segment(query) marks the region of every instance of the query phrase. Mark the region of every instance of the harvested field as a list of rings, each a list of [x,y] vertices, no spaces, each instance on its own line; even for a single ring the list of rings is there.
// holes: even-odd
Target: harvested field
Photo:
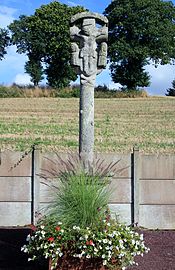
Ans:
[[[175,98],[167,97],[155,97],[153,98],[117,99],[95,99],[95,151],[102,152],[121,152],[125,153],[131,151],[134,145],[138,146],[140,150],[146,153],[175,153]],[[23,151],[29,149],[34,143],[38,144],[45,151],[51,151],[55,150],[59,151],[78,150],[78,129],[79,99],[41,98],[2,98],[0,101],[0,147],[2,150],[6,149],[21,150]]]

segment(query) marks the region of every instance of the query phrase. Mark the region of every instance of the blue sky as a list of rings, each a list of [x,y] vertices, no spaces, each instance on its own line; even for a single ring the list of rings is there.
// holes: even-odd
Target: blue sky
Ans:
[[[26,56],[22,55],[16,54],[16,49],[14,45],[8,48],[8,53],[4,60],[0,61],[0,84],[11,85],[13,82],[25,84],[30,82],[30,79],[28,75],[24,73],[24,64],[26,60]],[[40,7],[43,4],[47,4],[52,1],[46,0],[0,0],[0,27],[5,27],[15,19],[17,19],[21,14],[30,15],[34,13],[35,9]],[[152,95],[164,95],[166,91],[171,85],[172,80],[175,79],[175,66],[167,65],[163,66],[159,66],[155,69],[153,65],[150,65],[145,68],[151,74],[151,85],[146,90]],[[60,0],[59,2],[72,6],[77,5],[81,5],[89,9],[90,11],[102,13],[111,1],[109,0],[86,0],[70,0],[72,1],[64,0]],[[97,76],[96,84],[105,84],[112,88],[116,88],[119,86],[113,83],[110,77],[110,73],[108,69],[107,69]],[[175,2],[175,0],[171,2]]]

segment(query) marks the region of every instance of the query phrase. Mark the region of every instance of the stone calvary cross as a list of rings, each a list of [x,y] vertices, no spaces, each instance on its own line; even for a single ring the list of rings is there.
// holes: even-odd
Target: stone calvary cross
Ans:
[[[84,12],[74,15],[71,19],[70,36],[72,41],[71,46],[71,64],[75,69],[77,74],[80,75],[80,96],[79,119],[79,151],[80,157],[83,161],[87,169],[91,165],[93,161],[94,139],[94,90],[96,75],[100,73],[106,66],[107,60],[107,50],[108,28],[108,21],[106,17],[96,13],[88,12]]]

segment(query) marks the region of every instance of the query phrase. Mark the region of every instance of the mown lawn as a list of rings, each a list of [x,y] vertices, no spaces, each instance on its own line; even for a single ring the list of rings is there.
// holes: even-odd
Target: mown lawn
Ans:
[[[175,98],[165,97],[152,97],[154,98],[116,99],[95,99],[95,151],[102,152],[130,152],[136,144],[142,152],[149,153],[175,153]],[[1,150],[8,149],[20,150],[24,151],[29,149],[35,143],[39,144],[40,148],[44,151],[57,151],[78,150],[78,138],[79,104],[79,99],[35,98],[6,98],[0,100],[0,146]]]

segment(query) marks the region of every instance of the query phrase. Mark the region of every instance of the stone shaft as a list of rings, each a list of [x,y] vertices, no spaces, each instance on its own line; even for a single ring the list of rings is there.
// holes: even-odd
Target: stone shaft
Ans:
[[[80,88],[80,92],[79,121],[79,150],[80,156],[84,162],[85,163],[85,167],[87,168],[91,165],[93,161],[94,141],[94,89],[93,85],[85,84],[81,84]]]

